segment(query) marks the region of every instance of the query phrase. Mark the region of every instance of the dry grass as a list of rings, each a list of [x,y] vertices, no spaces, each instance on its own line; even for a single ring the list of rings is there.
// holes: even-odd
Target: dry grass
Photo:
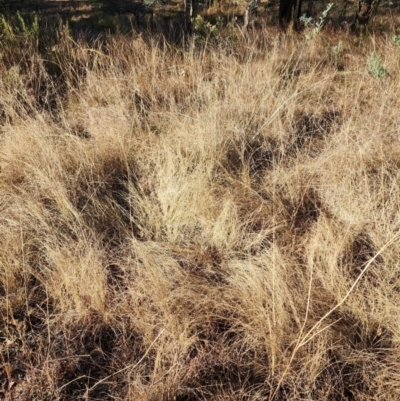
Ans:
[[[133,400],[137,401],[246,400],[398,400],[400,395],[400,264],[400,185],[400,50],[384,37],[359,38],[330,33],[307,42],[301,34],[282,34],[267,30],[245,36],[233,29],[214,46],[182,50],[162,41],[117,37],[101,47],[72,42],[65,32],[46,56],[40,55],[31,42],[25,42],[17,49],[3,49],[0,88],[1,122],[0,172],[0,315],[1,397],[7,400]],[[379,80],[368,74],[366,60],[373,50],[379,54],[390,75]],[[331,49],[343,39],[343,53],[335,60]]]

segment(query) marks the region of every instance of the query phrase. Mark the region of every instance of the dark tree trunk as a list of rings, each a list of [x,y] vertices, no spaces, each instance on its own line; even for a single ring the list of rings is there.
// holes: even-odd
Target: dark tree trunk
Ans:
[[[294,19],[295,26],[298,26],[298,22],[301,15],[302,0],[280,0],[279,9],[279,22],[282,28],[286,28]]]
[[[359,0],[357,10],[356,17],[355,21],[360,25],[364,25],[368,23],[370,19],[372,11],[372,1],[370,0],[365,1],[361,0]]]
[[[307,15],[310,16],[313,14],[314,4],[314,0],[308,0],[307,7]]]
[[[296,4],[295,15],[295,21],[297,25],[299,21],[301,16],[301,12],[303,1],[304,0],[297,0]]]
[[[374,12],[378,7],[380,2],[380,0],[358,0],[357,6],[357,10],[353,24],[352,28],[365,25],[369,23]]]
[[[185,28],[186,32],[191,35],[194,33],[194,27],[193,23],[196,16],[197,6],[197,0],[184,0],[184,8]]]
[[[259,3],[259,0],[250,0],[247,7],[245,11],[244,18],[244,29],[247,29],[250,23],[251,25],[253,18],[253,16],[256,14]]]
[[[279,9],[279,21],[282,26],[285,27],[289,24],[292,18],[293,13],[293,9],[295,2],[295,0],[280,0]]]

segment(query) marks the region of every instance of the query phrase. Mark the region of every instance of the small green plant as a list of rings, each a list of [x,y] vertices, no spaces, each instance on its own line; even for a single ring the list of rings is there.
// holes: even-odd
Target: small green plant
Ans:
[[[334,3],[329,3],[326,8],[323,12],[321,16],[316,23],[315,23],[310,35],[306,34],[305,36],[307,40],[310,40],[315,38],[320,32],[325,24],[328,14],[332,7],[333,7]],[[313,18],[311,17],[306,17],[306,15],[304,15],[300,17],[300,21],[305,27],[309,27],[313,25]]]
[[[219,32],[222,25],[222,19],[218,18],[215,24],[210,23],[210,22],[205,20],[201,15],[197,15],[195,19],[194,18],[195,38],[196,42],[200,44],[206,42],[206,40],[216,38]]]
[[[337,44],[338,45],[333,46],[332,49],[332,53],[335,60],[335,62],[337,62],[342,52],[343,44],[342,40],[339,40]]]
[[[28,20],[25,20],[21,15],[19,11],[17,11],[16,15],[17,23],[15,29],[17,35],[26,40],[34,39],[38,37],[39,33],[39,25],[38,20],[36,15],[35,15],[31,24],[28,23]]]
[[[367,60],[368,73],[371,75],[375,78],[381,78],[389,74],[387,70],[382,63],[381,59],[380,59],[379,55],[376,54],[376,52],[371,52],[371,53]]]
[[[14,23],[7,21],[4,15],[0,15],[0,33],[3,37],[4,40],[8,42],[8,44],[13,44],[20,43],[21,39],[24,40],[29,41],[33,39],[37,39],[39,35],[39,25],[37,16],[35,15],[31,24],[27,23],[27,22],[21,15],[18,10],[16,14],[16,20],[14,20]]]
[[[299,19],[301,23],[302,23],[304,27],[308,27],[312,25],[313,19],[312,17],[307,17],[306,14],[303,14]]]
[[[14,36],[14,34],[13,30],[8,22],[5,18],[4,15],[0,15],[0,32],[3,39],[4,40],[8,42],[13,40]]]
[[[397,46],[400,47],[400,35],[394,35],[392,38],[392,43]]]

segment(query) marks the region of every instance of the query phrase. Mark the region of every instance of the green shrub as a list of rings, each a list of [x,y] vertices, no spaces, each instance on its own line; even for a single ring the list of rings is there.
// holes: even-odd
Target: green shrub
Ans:
[[[376,54],[376,52],[371,52],[371,53],[367,60],[368,73],[374,77],[375,78],[381,78],[389,74],[387,70],[382,63],[381,59],[380,59],[379,55]]]

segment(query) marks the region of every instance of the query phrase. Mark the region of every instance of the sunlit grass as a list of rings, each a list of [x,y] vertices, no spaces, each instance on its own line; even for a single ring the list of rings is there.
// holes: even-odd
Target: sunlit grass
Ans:
[[[311,40],[291,32],[285,35],[272,29],[245,34],[232,26],[207,47],[186,46],[186,50],[162,40],[118,36],[90,47],[84,40],[72,41],[67,30],[60,30],[58,43],[44,52],[32,40],[2,50],[0,89],[1,125],[0,170],[0,320],[3,393],[11,399],[32,400],[114,399],[125,400],[397,400],[400,389],[398,371],[400,367],[399,270],[399,212],[400,108],[399,49],[384,37],[361,38],[323,32]],[[374,51],[389,74],[378,78],[368,73],[367,59]],[[331,51],[341,41],[340,53]]]

